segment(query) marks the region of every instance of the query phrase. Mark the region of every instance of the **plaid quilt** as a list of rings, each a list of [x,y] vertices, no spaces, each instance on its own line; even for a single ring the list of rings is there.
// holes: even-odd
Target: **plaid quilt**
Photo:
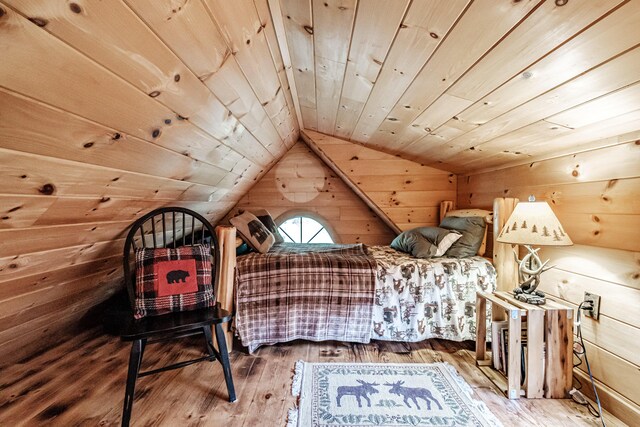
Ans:
[[[333,340],[368,343],[371,337],[372,309],[375,296],[375,284],[376,264],[362,244],[350,245],[306,244],[276,244],[266,255],[253,253],[238,258],[236,276],[236,302],[237,306],[236,321],[237,331],[242,343],[252,353],[261,345],[301,339],[314,341]]]

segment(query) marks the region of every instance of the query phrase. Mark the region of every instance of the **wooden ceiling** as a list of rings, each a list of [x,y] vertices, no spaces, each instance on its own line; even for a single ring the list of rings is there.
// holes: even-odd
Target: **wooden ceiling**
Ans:
[[[56,332],[67,331],[92,307],[121,287],[123,238],[130,224],[143,214],[161,206],[174,205],[192,208],[217,223],[264,173],[298,140],[299,127],[267,0],[165,0],[0,0],[0,365],[29,354],[59,338]]]
[[[357,142],[373,148],[455,172],[481,170],[636,139],[640,123],[640,1],[595,0],[270,0],[277,26],[280,12],[287,45],[282,48],[285,63],[290,62],[296,103],[302,117],[303,127]]]
[[[197,202],[220,202],[217,207],[203,208],[215,220],[224,214],[269,166],[273,164],[298,140],[299,128],[267,1],[263,0],[230,2],[223,0],[181,1],[128,0],[108,1],[0,0],[0,107],[0,135],[5,161],[14,163],[17,175],[22,168],[32,182],[20,181],[9,191],[2,189],[1,193],[129,197]],[[12,162],[18,151],[47,157],[37,161],[50,163],[45,172],[23,156]],[[141,203],[132,214],[153,208],[152,203]],[[39,186],[49,183],[50,192],[38,191]],[[78,162],[63,165],[53,158]],[[27,221],[9,226],[30,225]]]

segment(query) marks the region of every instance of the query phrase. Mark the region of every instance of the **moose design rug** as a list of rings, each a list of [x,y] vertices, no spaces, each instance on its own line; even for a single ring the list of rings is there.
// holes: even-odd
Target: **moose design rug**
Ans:
[[[484,426],[497,427],[502,425],[482,402],[471,399],[472,389],[458,374],[451,365],[444,363],[427,364],[307,363],[299,360],[296,364],[292,390],[293,394],[299,397],[298,408],[290,410],[287,427],[415,426]]]

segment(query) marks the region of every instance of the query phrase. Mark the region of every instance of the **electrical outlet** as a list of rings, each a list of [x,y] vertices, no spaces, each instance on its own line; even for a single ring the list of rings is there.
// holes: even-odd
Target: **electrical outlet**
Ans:
[[[584,310],[585,316],[590,317],[596,320],[600,319],[599,318],[600,304],[600,296],[598,295],[587,292],[585,292],[584,301],[592,303],[592,310]]]

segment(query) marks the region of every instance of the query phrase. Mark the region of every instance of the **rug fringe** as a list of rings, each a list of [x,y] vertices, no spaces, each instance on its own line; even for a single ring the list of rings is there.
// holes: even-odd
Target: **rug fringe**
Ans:
[[[298,360],[295,364],[293,381],[292,382],[292,396],[299,397],[301,392],[302,378],[304,367],[304,360]]]
[[[473,391],[471,387],[458,372],[454,366],[447,362],[441,362],[449,371],[451,375],[456,382],[460,389],[470,398],[472,397]]]
[[[471,387],[458,372],[455,367],[447,362],[440,362],[448,369],[459,388],[469,397],[470,401],[477,411],[481,413],[487,422],[493,427],[503,427],[502,423],[497,418],[488,408],[485,403],[473,397],[474,392]]]
[[[298,408],[290,408],[288,412],[287,422],[286,427],[297,427],[298,423]]]

